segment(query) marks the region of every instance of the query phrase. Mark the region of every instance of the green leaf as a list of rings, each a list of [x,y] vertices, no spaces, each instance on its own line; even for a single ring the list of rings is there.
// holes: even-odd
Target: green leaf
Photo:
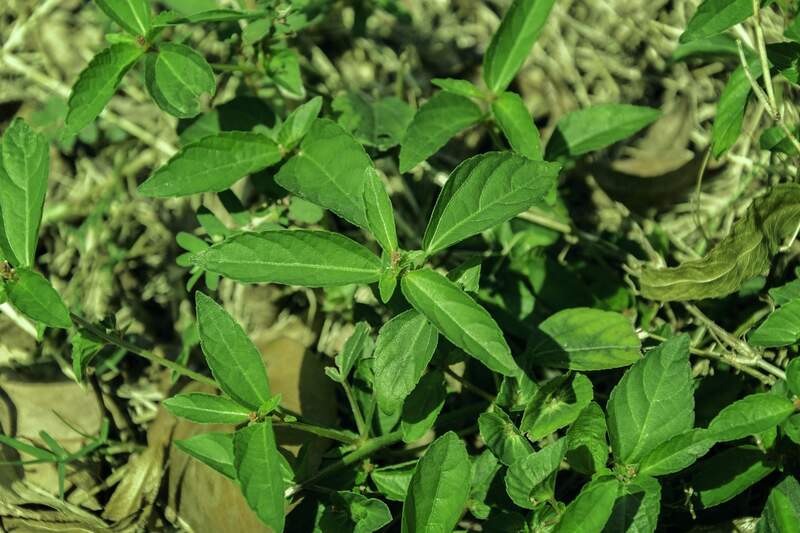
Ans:
[[[636,464],[664,441],[692,428],[694,421],[694,400],[691,367],[689,360],[689,336],[681,335],[667,340],[646,354],[644,358],[628,369],[612,391],[607,404],[608,426],[613,453],[617,460],[626,464]]]
[[[370,336],[370,328],[368,323],[364,322],[357,323],[353,332],[345,343],[340,353],[336,356],[335,361],[338,371],[338,376],[342,382],[347,379],[352,369],[365,354],[366,349],[372,350],[372,340]]]
[[[485,95],[481,89],[467,80],[454,78],[436,78],[431,80],[431,83],[445,91],[458,95],[470,98],[480,99],[484,99]]]
[[[641,359],[640,342],[629,319],[620,313],[588,308],[569,308],[551,315],[539,324],[538,330],[526,350],[526,354],[536,364],[583,371],[602,370],[627,366]]]
[[[358,533],[371,533],[381,529],[392,521],[392,515],[387,505],[380,500],[374,498],[370,498],[354,492],[338,491],[331,496],[331,505],[326,506],[319,524],[322,531],[327,532]]]
[[[31,445],[9,436],[0,434],[0,444],[8,446],[18,451],[32,456],[37,460],[43,462],[54,462],[58,459],[56,455],[50,451]]]
[[[152,25],[150,6],[148,0],[94,0],[96,5],[110,18],[126,31],[135,36],[146,36],[150,30]]]
[[[72,89],[68,102],[68,111],[65,120],[65,137],[74,136],[93,121],[102,111],[108,102],[116,92],[119,85],[126,73],[144,53],[144,49],[136,45],[127,43],[119,43],[106,48],[94,56],[86,68],[82,71]]]
[[[15,118],[2,136],[2,149],[0,153],[0,249],[7,260],[15,267],[28,267],[33,265],[36,251],[49,172],[49,147],[44,137],[32,130],[24,120]]]
[[[494,34],[483,59],[483,78],[492,93],[498,94],[507,88],[528,56],[533,45],[541,33],[555,0],[515,0],[509,8],[502,20],[498,29]]]
[[[680,42],[685,43],[719,34],[739,23],[744,21],[753,15],[752,0],[705,0],[697,9],[689,21],[686,29],[680,37]]]
[[[444,405],[447,394],[447,390],[443,374],[439,371],[434,371],[426,374],[420,379],[417,385],[405,401],[402,410],[400,425],[404,442],[409,443],[420,440],[433,426]]]
[[[569,113],[561,118],[546,148],[545,160],[553,160],[563,156],[574,157],[603,148],[629,137],[656,121],[661,115],[659,110],[647,107],[624,104],[600,104]]]
[[[338,124],[327,119],[317,119],[303,140],[298,153],[282,166],[275,179],[278,184],[294,194],[328,209],[357,226],[369,228],[364,206],[364,189],[367,176],[367,169],[372,167],[372,162],[360,144]]]
[[[430,269],[423,269],[407,273],[402,279],[401,285],[402,292],[414,308],[425,316],[452,343],[480,361],[490,369],[503,375],[514,376],[521,372],[513,358],[501,330],[489,313],[456,285],[444,276]]]
[[[280,49],[282,50],[273,51],[268,60],[266,66],[267,74],[271,77],[273,82],[285,93],[290,97],[300,99],[305,97],[306,92],[304,87],[297,53],[293,50],[289,49]]]
[[[187,439],[173,441],[178,448],[231,479],[236,479],[236,473],[234,467],[234,437],[232,433],[210,432],[193,436]]]
[[[692,484],[695,493],[699,494],[700,501],[704,508],[709,508],[728,501],[744,491],[771,473],[776,468],[768,462],[768,456],[755,446],[744,445],[727,449],[708,459],[699,464],[692,478]]]
[[[279,162],[282,156],[278,146],[265,135],[243,132],[222,132],[201,139],[184,147],[165,164],[153,173],[150,178],[139,186],[138,192],[144,196],[159,197],[184,196],[204,192],[220,192],[229,188],[244,176],[260,171]]]
[[[303,139],[310,129],[317,118],[321,109],[322,103],[322,97],[316,96],[307,102],[299,106],[291,112],[282,125],[277,135],[277,142],[287,151],[292,149]]]
[[[418,311],[411,309],[396,316],[383,325],[379,332],[374,353],[374,392],[380,409],[387,414],[395,413],[417,384],[431,359],[437,345],[438,333],[435,327]]]
[[[364,198],[365,212],[369,229],[385,252],[390,255],[396,252],[398,248],[398,244],[393,210],[390,198],[378,173],[373,167],[367,167],[364,188]]]
[[[468,98],[447,92],[439,92],[419,108],[405,133],[401,146],[399,158],[399,168],[401,173],[405,173],[434,154],[441,148],[453,137],[465,129],[478,123],[483,119],[483,112],[480,107]]]
[[[712,154],[716,159],[726,152],[737,140],[740,136],[749,97],[752,89],[743,67],[739,66],[731,75],[719,98],[712,131]],[[755,57],[748,61],[749,69],[756,81],[762,76],[759,59]]]
[[[37,272],[26,268],[15,269],[14,279],[6,283],[6,291],[8,299],[17,309],[30,318],[40,322],[50,327],[68,329],[72,326],[69,311],[60,296],[47,279]]]
[[[337,121],[361,143],[367,146],[375,147],[382,151],[387,150],[399,144],[414,115],[414,110],[406,102],[394,97],[383,98],[379,100],[373,101],[358,93],[352,92],[336,97],[332,104],[333,110],[339,113]]]
[[[324,287],[354,284],[368,284],[379,280],[381,269],[380,259],[367,249],[354,241],[340,234],[317,230],[271,230],[263,232],[238,234],[196,255],[195,261],[201,268],[241,282],[252,283],[274,283],[312,287]]]
[[[163,110],[179,118],[188,118],[196,116],[200,111],[199,100],[204,93],[212,97],[217,89],[213,70],[203,57],[191,48],[182,44],[160,43],[157,52],[147,54],[145,61],[145,83],[149,93],[157,105]]]
[[[644,476],[639,476],[628,482],[619,484],[617,497],[614,503],[611,515],[602,531],[606,533],[652,533],[656,531],[657,524],[660,511],[661,486],[655,479]]]
[[[270,398],[270,388],[261,354],[238,323],[219,304],[199,291],[196,295],[196,311],[201,348],[214,377],[224,392],[239,404],[255,411]]]
[[[800,484],[793,476],[788,476],[774,488],[770,493],[756,529],[757,533],[800,533]]]
[[[489,449],[503,464],[510,466],[533,453],[533,448],[527,439],[503,410],[495,406],[492,412],[483,412],[478,419],[478,426],[481,438]]]
[[[659,269],[647,268],[642,271],[639,279],[643,297],[661,301],[681,301],[708,298],[719,298],[738,291],[744,281],[768,270],[771,258],[778,253],[784,241],[792,236],[797,226],[800,215],[800,186],[793,184],[776,185],[765,195],[755,199],[743,217],[734,224],[728,236],[724,238],[703,258],[686,262],[676,267]]]
[[[446,533],[454,529],[465,507],[469,494],[469,481],[471,473],[471,464],[463,441],[454,432],[447,432],[432,443],[419,461],[409,485],[408,491],[403,505],[401,529],[402,533]]]
[[[778,347],[785,346],[796,343],[800,338],[800,299],[791,301],[772,312],[761,325],[749,335],[748,340],[751,345],[762,347]]]
[[[787,365],[785,370],[786,378],[786,382],[789,389],[795,396],[800,396],[800,357],[792,358]]]
[[[719,34],[713,36],[684,43],[679,44],[672,53],[672,60],[676,62],[688,59],[686,58],[709,56],[738,56],[738,49],[736,39],[730,35],[726,34]]]
[[[613,478],[604,477],[595,479],[585,485],[576,498],[567,506],[554,530],[554,533],[582,533],[601,532],[611,516],[613,511],[620,482]]]
[[[639,474],[651,476],[661,476],[678,472],[690,466],[698,459],[707,453],[716,442],[708,430],[697,428],[693,428],[662,442],[643,458],[639,466]]]
[[[562,438],[537,452],[533,452],[522,458],[511,465],[506,472],[505,479],[506,492],[515,504],[525,509],[535,509],[540,503],[553,495],[555,475],[558,470],[567,448],[567,440]]]
[[[520,429],[533,441],[538,440],[569,424],[573,423],[593,399],[593,389],[591,381],[584,374],[570,373],[555,378],[547,382],[535,395],[524,411]]]
[[[514,92],[504,92],[492,101],[491,108],[496,122],[508,141],[513,151],[532,160],[540,161],[544,158],[538,131],[521,97]]]
[[[723,442],[741,439],[773,428],[789,417],[795,410],[794,404],[787,398],[768,392],[749,395],[725,407],[709,424],[708,431],[716,441]]]
[[[394,501],[404,501],[406,497],[408,487],[417,465],[417,460],[408,462],[379,468],[374,470],[370,473],[370,477],[380,492],[388,499]]]
[[[185,16],[177,13],[161,12],[154,23],[155,27],[192,23],[223,22],[258,19],[265,17],[269,14],[264,11],[244,11],[229,9],[213,9],[217,4],[216,0],[212,0],[208,5],[197,7],[201,0],[184,0],[191,3],[191,13],[186,14]],[[187,9],[180,9],[180,11],[186,13]]]
[[[591,475],[602,470],[605,466],[608,458],[608,444],[606,439],[607,427],[604,413],[601,407],[595,402],[591,402],[581,412],[567,432],[566,437],[567,444],[566,459],[572,469],[587,475]]]
[[[221,424],[238,424],[248,421],[251,410],[240,405],[236,402],[225,397],[200,393],[189,393],[174,396],[165,400],[162,404],[174,415],[198,423]]]
[[[247,502],[262,522],[277,532],[283,531],[285,518],[284,509],[285,503],[282,458],[277,448],[271,421],[267,420],[238,430],[234,435],[234,464],[239,484]]]
[[[427,254],[431,255],[476,234],[493,227],[525,211],[544,198],[553,187],[561,166],[553,163],[533,161],[509,152],[491,152],[472,157],[461,163],[450,175],[438,198],[424,235],[423,246]]]

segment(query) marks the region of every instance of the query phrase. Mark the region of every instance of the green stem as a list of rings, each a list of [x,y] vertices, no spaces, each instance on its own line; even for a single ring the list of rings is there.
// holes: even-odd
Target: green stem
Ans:
[[[362,414],[359,406],[355,398],[349,385],[346,381],[342,380],[341,384],[351,408],[359,435],[363,438],[367,436],[368,432],[368,427]]]
[[[245,74],[262,74],[263,72],[260,68],[250,65],[232,65],[216,63],[212,63],[211,66],[214,70],[221,72],[241,72]]]
[[[350,432],[328,428],[302,422],[290,422],[278,420],[273,420],[273,427],[285,427],[312,434],[325,438],[352,445],[358,442],[359,438]]]

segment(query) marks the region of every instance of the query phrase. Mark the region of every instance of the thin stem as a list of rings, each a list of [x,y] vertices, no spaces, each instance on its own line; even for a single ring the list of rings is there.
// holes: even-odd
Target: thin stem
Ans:
[[[346,381],[342,380],[341,384],[351,408],[359,435],[363,438],[367,436],[368,432],[368,427],[362,414],[361,410],[349,385]]]
[[[475,385],[465,378],[457,374],[448,367],[444,367],[444,372],[461,384],[463,388],[491,402],[495,401],[496,397],[479,387]]]
[[[215,70],[222,72],[240,72],[246,74],[263,74],[263,71],[257,67],[250,65],[233,65],[217,63],[210,63],[211,67]]]
[[[756,44],[759,55],[763,76],[768,98],[773,111],[773,115],[776,121],[781,121],[781,117],[778,108],[775,96],[774,91],[765,44],[763,29],[761,24],[759,0],[752,0],[753,15],[755,24]]]
[[[289,422],[275,419],[272,423],[274,427],[284,427],[312,434],[347,444],[351,445],[357,443],[359,439],[348,432],[314,425],[301,422]]]

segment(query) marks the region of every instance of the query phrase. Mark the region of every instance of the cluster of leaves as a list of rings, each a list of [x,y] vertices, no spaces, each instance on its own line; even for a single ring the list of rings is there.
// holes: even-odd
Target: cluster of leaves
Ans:
[[[756,198],[726,236],[702,258],[675,266],[645,265],[637,272],[639,291],[628,291],[614,272],[610,295],[583,282],[585,272],[556,263],[545,251],[559,239],[514,219],[532,210],[557,216],[564,211],[562,176],[585,156],[636,134],[660,118],[657,109],[629,104],[596,105],[563,116],[545,145],[519,93],[508,90],[548,19],[555,0],[514,0],[484,55],[481,85],[460,79],[434,79],[438,91],[416,110],[397,98],[372,99],[352,92],[327,103],[319,95],[297,106],[275,127],[197,132],[137,189],[140,195],[163,198],[216,192],[238,225],[230,229],[203,207],[196,214],[207,240],[186,232],[177,236],[191,289],[203,275],[206,290],[213,294],[220,279],[319,288],[331,296],[340,287],[371,286],[375,310],[357,325],[326,375],[340,386],[349,406],[351,427],[327,428],[286,410],[274,395],[259,351],[240,326],[211,295],[195,290],[197,333],[206,364],[221,394],[181,393],[163,402],[171,413],[200,424],[233,424],[235,431],[205,433],[177,443],[181,449],[237,483],[251,508],[272,529],[374,532],[399,521],[401,531],[452,531],[467,513],[487,531],[654,531],[682,513],[725,505],[767,478],[773,481],[762,500],[758,531],[795,531],[800,520],[800,483],[795,479],[800,438],[800,358],[786,359],[778,367],[762,348],[794,347],[800,339],[800,286],[796,280],[768,291],[776,309],[742,341],[709,320],[693,338],[680,330],[689,324],[659,320],[659,302],[682,302],[697,317],[706,318],[690,301],[725,298],[769,270],[775,256],[792,244],[800,226],[800,186],[790,183],[773,186]],[[169,26],[247,20],[243,38],[260,45],[252,65],[239,68],[269,77],[290,97],[304,98],[297,59],[285,39],[313,19],[276,14],[274,5],[258,11],[212,10],[186,17],[163,11],[154,17],[146,0],[95,1],[126,33],[109,36],[111,46],[93,58],[74,86],[64,131],[73,135],[100,115],[126,73],[143,57],[147,89],[158,107],[179,118],[196,117],[215,88],[214,72],[204,58],[185,44],[160,40]],[[16,119],[3,135],[0,171],[0,250],[4,264],[2,297],[41,327],[80,329],[86,353],[75,367],[79,379],[91,355],[112,338],[71,314],[49,282],[33,269],[48,173],[48,145],[22,121]],[[719,157],[738,139],[754,80],[770,71],[796,84],[794,41],[746,53],[723,32],[754,15],[752,0],[705,0],[691,20],[675,56],[687,61],[707,53],[742,55],[719,102],[711,151]],[[386,159],[403,175],[417,169],[463,131],[475,127],[489,131],[495,146],[455,165],[431,208],[422,237],[399,231],[401,211],[387,189]],[[249,214],[229,188],[255,174],[292,201],[287,213],[265,220]],[[287,457],[277,443],[274,425],[280,423],[337,443],[321,469],[309,472],[302,457]],[[43,435],[48,451],[3,436],[1,442],[60,466],[78,457]],[[791,130],[765,130],[761,145],[791,154]],[[719,376],[696,377],[690,361],[692,354],[719,359]],[[730,345],[722,352],[697,346],[707,330]],[[733,371],[738,368],[762,379],[743,387]],[[727,391],[712,399],[715,377]]]

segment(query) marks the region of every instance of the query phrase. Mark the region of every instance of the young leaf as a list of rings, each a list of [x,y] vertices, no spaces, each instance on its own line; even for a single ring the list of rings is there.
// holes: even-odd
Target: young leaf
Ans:
[[[676,267],[659,269],[648,268],[643,270],[640,276],[641,293],[647,298],[662,301],[680,301],[723,297],[738,290],[744,281],[762,273],[769,268],[771,257],[777,254],[785,240],[791,237],[797,226],[800,215],[800,186],[793,184],[776,185],[765,195],[755,199],[743,217],[734,224],[728,236],[724,237],[704,258],[686,262]]]
[[[304,98],[306,94],[301,74],[298,56],[296,52],[290,49],[283,49],[272,52],[266,64],[267,72],[277,86],[290,97],[299,99]]]
[[[757,533],[800,533],[800,484],[793,476],[787,476],[784,480],[773,488],[770,493],[756,529]]]
[[[179,118],[188,118],[196,116],[200,112],[199,99],[203,94],[214,95],[216,86],[213,70],[203,57],[191,48],[182,44],[160,43],[157,52],[148,54],[145,59],[145,83],[149,93],[158,106],[163,110]]]
[[[735,144],[741,133],[748,100],[752,89],[743,67],[739,66],[731,75],[720,96],[718,103],[712,131],[712,154],[715,158],[719,157]],[[754,57],[747,62],[750,70],[756,80],[760,79],[762,72],[758,58]]]
[[[340,114],[337,121],[355,137],[358,141],[366,146],[373,146],[382,151],[387,150],[400,143],[405,132],[414,115],[414,109],[403,101],[394,97],[383,98],[379,100],[373,101],[356,92],[350,92],[335,98],[332,104],[333,109]]]
[[[469,482],[472,467],[463,441],[454,432],[448,432],[434,441],[420,460],[412,477],[403,506],[401,528],[402,533],[441,533],[453,531],[465,507],[469,494]]]
[[[6,283],[6,291],[9,302],[25,315],[50,327],[68,329],[72,326],[69,311],[63,302],[60,296],[47,279],[37,272],[26,268],[22,268],[15,271],[15,277],[10,281]]]
[[[364,205],[364,188],[367,175],[366,170],[372,167],[372,162],[360,144],[338,124],[327,119],[316,119],[301,144],[299,152],[282,166],[275,179],[278,184],[292,193],[332,211],[351,223],[364,228],[368,227]]]
[[[608,457],[608,446],[606,438],[607,428],[605,416],[601,407],[596,402],[591,402],[580,414],[567,432],[566,439],[568,445],[566,453],[566,459],[572,469],[587,475],[592,475],[605,467]]]
[[[267,420],[238,430],[234,435],[234,464],[238,481],[247,502],[262,522],[277,532],[283,532],[285,518],[284,509],[285,503],[282,458],[277,448],[271,421]]]
[[[336,356],[335,361],[338,371],[338,376],[343,382],[347,379],[352,369],[365,354],[367,346],[371,352],[372,346],[372,340],[370,336],[370,326],[365,322],[359,322],[350,336],[345,343],[340,353]]]
[[[0,434],[0,444],[8,446],[20,452],[30,455],[40,462],[54,462],[58,460],[57,455],[51,452],[51,451],[34,446],[9,436]]]
[[[704,0],[697,9],[687,25],[686,29],[680,37],[680,42],[685,43],[709,37],[723,32],[735,25],[746,20],[753,15],[752,0]]]
[[[504,479],[507,493],[513,502],[524,509],[534,509],[544,500],[553,495],[554,479],[567,448],[567,440],[562,438],[538,451],[530,453],[512,464],[506,472]]]
[[[0,249],[7,260],[15,267],[30,267],[34,262],[49,171],[49,147],[44,137],[32,130],[24,120],[15,118],[2,136],[2,149],[0,153]]]
[[[214,135],[203,138],[183,148],[139,186],[138,192],[144,196],[159,197],[183,196],[204,192],[219,192],[227,189],[244,176],[257,172],[275,164],[281,160],[281,154],[277,145],[263,134],[242,132],[221,132]]]
[[[479,87],[466,80],[454,78],[436,78],[431,80],[431,83],[445,91],[458,95],[470,98],[474,98],[480,100],[485,98],[485,95]]]
[[[390,320],[380,329],[374,352],[374,391],[378,405],[382,411],[388,414],[396,412],[417,384],[434,353],[438,339],[438,333],[435,327],[418,311],[411,309],[400,314]]]
[[[236,473],[234,467],[234,437],[232,433],[210,432],[193,436],[187,439],[174,441],[175,445],[183,451],[231,479],[236,479]]]
[[[291,112],[282,125],[277,135],[277,142],[287,151],[293,149],[305,136],[318,116],[322,105],[322,97],[316,96],[307,102],[299,106]]]
[[[483,112],[480,107],[468,98],[447,92],[439,92],[419,108],[407,130],[401,143],[399,162],[399,167],[401,174],[407,172],[442,148],[450,139],[465,129],[478,123],[483,119]]]
[[[644,358],[628,369],[612,391],[607,404],[608,426],[613,453],[617,460],[625,464],[636,464],[664,441],[692,428],[694,421],[694,400],[691,367],[689,361],[689,336],[683,335],[667,340],[646,354]]]
[[[494,407],[492,412],[486,412],[481,414],[478,419],[478,426],[481,438],[494,455],[505,465],[510,466],[533,453],[533,448],[527,439],[503,410],[498,407]]]
[[[201,347],[213,375],[223,391],[239,404],[255,411],[270,398],[270,388],[261,354],[238,323],[218,304],[214,300],[199,291],[196,295],[196,310]]]
[[[484,364],[490,369],[504,375],[514,376],[520,374],[520,370],[513,358],[501,330],[489,313],[456,285],[444,276],[430,269],[423,269],[407,273],[402,279],[401,285],[402,292],[414,308],[427,317],[448,340]]]
[[[728,501],[744,491],[771,473],[776,468],[768,460],[768,456],[755,446],[745,445],[727,449],[704,461],[698,465],[692,478],[692,485],[704,508],[709,508]]]
[[[554,533],[575,533],[598,532],[602,531],[612,514],[620,483],[616,478],[610,477],[597,478],[586,484],[576,498],[567,506],[554,530]]]
[[[513,151],[532,160],[540,161],[544,158],[538,131],[521,97],[514,92],[504,92],[492,101],[491,108],[496,122],[508,141]]]
[[[483,78],[491,92],[498,94],[505,90],[522,66],[532,47],[542,30],[555,0],[515,0],[509,8],[502,20],[499,28],[492,38],[483,60]]]
[[[708,431],[717,442],[723,442],[741,439],[773,428],[789,417],[795,410],[794,404],[786,398],[772,393],[759,393],[749,395],[727,406],[709,423]]]
[[[639,474],[653,476],[660,476],[678,472],[690,466],[699,458],[706,454],[716,442],[707,429],[694,428],[662,442],[643,458],[639,466]]]
[[[417,385],[405,401],[403,405],[400,427],[403,433],[403,442],[410,443],[420,440],[433,426],[444,405],[447,394],[447,390],[443,374],[439,371],[434,371],[426,374],[420,379]]]
[[[472,457],[472,468],[468,506],[470,513],[477,518],[482,519],[486,519],[491,512],[491,508],[487,505],[486,500],[497,474],[501,468],[496,457],[488,450],[484,450],[480,455]]]
[[[424,235],[423,248],[430,255],[503,222],[528,209],[537,202],[543,199],[553,187],[561,166],[553,163],[532,161],[524,157],[508,152],[491,152],[472,157],[461,163],[450,175],[438,198]]]
[[[317,230],[271,230],[258,233],[246,233],[235,235],[195,256],[196,264],[204,269],[241,282],[252,283],[274,283],[312,287],[321,287],[373,283],[379,279],[381,271],[380,259],[358,243],[340,234]]]
[[[606,533],[624,532],[637,533],[655,533],[660,512],[661,488],[659,482],[650,477],[638,476],[629,482],[619,484],[617,497],[613,507],[611,515],[602,531]]]
[[[119,43],[111,46],[98,53],[81,73],[73,87],[68,102],[68,111],[65,120],[65,136],[71,136],[75,135],[88,125],[100,114],[107,103],[115,93],[123,77],[128,71],[144,53],[144,49],[135,44],[125,43]]]
[[[197,423],[220,424],[238,424],[248,421],[251,410],[225,397],[200,393],[189,393],[174,396],[163,401],[162,404],[174,415]]]
[[[333,494],[331,498],[332,505],[326,507],[320,520],[318,531],[364,533],[370,533],[380,530],[392,521],[392,515],[387,505],[379,499],[370,498],[354,492],[340,491]]]
[[[371,166],[366,169],[364,189],[364,201],[366,217],[369,229],[385,252],[390,255],[398,250],[398,245],[394,217],[391,201],[378,172]]]
[[[96,5],[110,18],[126,31],[135,36],[146,36],[152,27],[151,13],[148,0],[94,0]]]
[[[780,347],[796,343],[800,338],[800,299],[791,301],[772,312],[762,324],[754,331],[749,335],[748,340],[751,345],[762,347]]]
[[[629,319],[618,313],[589,308],[569,308],[551,315],[539,324],[538,331],[527,348],[526,353],[536,364],[583,371],[602,370],[627,366],[641,359],[640,342]]]
[[[592,400],[593,396],[593,389],[591,381],[585,375],[575,373],[562,375],[547,382],[536,394],[525,410],[520,427],[530,440],[537,440],[548,435],[561,428],[573,423]]]

